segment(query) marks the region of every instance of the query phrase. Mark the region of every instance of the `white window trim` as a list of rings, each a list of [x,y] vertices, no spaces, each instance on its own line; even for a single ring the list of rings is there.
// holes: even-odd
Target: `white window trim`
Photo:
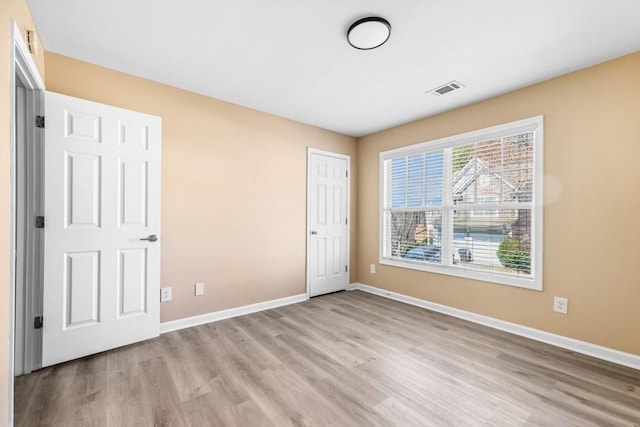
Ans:
[[[491,127],[420,143],[386,151],[380,153],[379,183],[379,264],[448,275],[541,291],[543,274],[543,149],[543,117],[541,115]],[[384,258],[384,246],[385,242],[384,233],[385,226],[384,219],[385,202],[389,194],[389,189],[385,187],[385,175],[384,164],[386,160],[423,153],[427,150],[432,151],[489,139],[498,136],[502,136],[507,132],[511,134],[535,131],[533,167],[534,173],[532,209],[533,218],[531,234],[532,238],[531,245],[531,270],[534,278],[526,278],[493,272],[486,272],[442,265],[431,265],[427,263],[406,260],[400,261],[392,259]],[[443,210],[442,234],[449,232],[445,227],[453,227],[452,221],[445,218],[445,210]],[[450,256],[453,248],[443,244],[441,251],[443,257]],[[445,206],[451,204],[451,195],[444,193],[442,202]],[[445,168],[443,179],[448,179],[449,168]]]

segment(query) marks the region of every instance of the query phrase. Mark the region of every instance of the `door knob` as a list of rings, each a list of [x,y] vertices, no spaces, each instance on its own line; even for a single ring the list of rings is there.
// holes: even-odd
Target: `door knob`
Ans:
[[[156,242],[158,239],[157,235],[152,234],[154,235],[149,235],[148,237],[139,239],[142,241],[145,241]]]
[[[317,235],[317,231],[311,231],[310,234],[313,235]]]

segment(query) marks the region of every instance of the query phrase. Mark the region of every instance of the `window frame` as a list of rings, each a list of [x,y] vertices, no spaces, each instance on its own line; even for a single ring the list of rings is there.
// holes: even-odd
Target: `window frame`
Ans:
[[[543,116],[541,115],[507,123],[380,152],[379,181],[379,264],[453,276],[541,291],[543,271],[543,208]],[[391,178],[385,183],[385,161],[400,157],[422,154],[453,147],[532,131],[534,132],[533,153],[533,179],[532,200],[529,204],[532,218],[531,231],[531,278],[520,277],[501,273],[472,270],[450,265],[441,265],[409,260],[401,260],[384,256],[386,243],[385,228],[385,210],[389,205],[391,194]],[[456,210],[452,195],[446,192],[443,186],[442,215],[446,209],[450,211],[450,226],[453,227],[453,220]],[[443,227],[442,258],[447,259],[453,249],[453,232],[450,237],[445,238],[445,221],[443,217]],[[443,181],[451,180],[451,157],[444,150],[444,160]],[[487,205],[478,205],[479,209],[487,208],[500,209]]]

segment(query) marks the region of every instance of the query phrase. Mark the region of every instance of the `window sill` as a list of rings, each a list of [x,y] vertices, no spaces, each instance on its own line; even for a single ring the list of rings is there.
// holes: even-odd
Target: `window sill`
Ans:
[[[409,269],[459,277],[491,283],[511,286],[538,291],[542,291],[542,282],[538,279],[530,279],[510,276],[498,273],[487,273],[480,271],[465,270],[457,267],[443,266],[435,264],[431,265],[422,262],[408,261],[401,261],[382,257],[379,261],[380,264]]]

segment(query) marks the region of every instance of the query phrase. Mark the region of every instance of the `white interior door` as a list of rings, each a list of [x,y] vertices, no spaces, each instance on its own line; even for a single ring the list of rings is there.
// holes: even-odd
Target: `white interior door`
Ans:
[[[313,150],[309,150],[308,167],[308,272],[308,287],[310,297],[346,289],[349,281],[348,265],[349,257],[349,245],[348,241],[349,233],[348,219],[349,211],[349,178],[348,174],[349,166],[349,159],[345,156]]]
[[[160,232],[160,182],[161,118],[58,94],[47,92],[45,96],[46,125],[45,130],[45,211],[43,367],[157,336],[159,331],[160,241],[142,240]]]

